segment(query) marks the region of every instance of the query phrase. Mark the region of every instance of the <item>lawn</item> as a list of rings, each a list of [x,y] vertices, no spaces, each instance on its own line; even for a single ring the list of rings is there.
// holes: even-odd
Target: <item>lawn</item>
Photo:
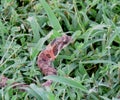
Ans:
[[[0,100],[120,100],[120,1],[118,0],[1,0],[0,3]],[[52,63],[52,65],[57,71],[57,75],[50,75],[46,76],[42,73],[37,64],[37,57],[40,52],[44,50],[47,45],[53,40],[66,34],[72,38],[71,42],[68,46],[61,50],[59,54],[56,58]],[[54,82],[49,86],[45,87],[41,84],[47,80],[51,80]],[[3,76],[7,80],[3,87],[1,85]],[[18,85],[17,87],[16,82]]]

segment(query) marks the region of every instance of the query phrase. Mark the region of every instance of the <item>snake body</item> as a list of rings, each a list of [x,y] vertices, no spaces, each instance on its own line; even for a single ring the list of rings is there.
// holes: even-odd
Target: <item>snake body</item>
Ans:
[[[41,52],[38,56],[37,62],[38,66],[42,72],[45,76],[50,75],[56,75],[57,73],[56,69],[51,65],[52,61],[54,61],[57,56],[61,50],[69,44],[71,40],[71,37],[67,35],[63,35],[62,37],[59,37],[55,39],[51,42],[50,41],[50,45],[49,43],[47,47],[46,45],[46,48],[42,51]],[[52,82],[53,81],[49,80],[44,83],[43,82],[43,86],[50,86]]]

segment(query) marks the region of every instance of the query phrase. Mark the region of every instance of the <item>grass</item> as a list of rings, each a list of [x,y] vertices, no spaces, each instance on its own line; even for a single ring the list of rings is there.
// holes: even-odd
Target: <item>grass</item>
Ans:
[[[120,98],[120,1],[118,0],[1,0],[0,7],[0,75],[3,75],[9,78],[8,82],[6,87],[0,88],[0,100],[119,100]],[[50,76],[44,77],[38,68],[36,62],[37,56],[41,50],[43,50],[48,43],[55,38],[64,34],[72,36],[73,40],[71,44],[63,50],[61,51],[59,55],[54,62],[54,66],[57,70],[58,74],[57,76]],[[12,88],[10,84],[15,82],[25,83],[29,85],[29,88],[23,88],[27,91],[21,91],[18,89]],[[50,79],[54,81],[50,87],[45,88],[40,85],[44,82],[44,79]]]

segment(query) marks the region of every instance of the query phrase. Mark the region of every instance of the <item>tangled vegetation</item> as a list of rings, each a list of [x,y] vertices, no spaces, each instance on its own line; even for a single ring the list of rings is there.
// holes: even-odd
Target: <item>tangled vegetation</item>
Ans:
[[[1,81],[1,77],[4,76],[8,78],[7,82],[5,87],[0,87],[0,100],[119,100],[120,98],[120,1],[118,0],[1,0],[0,3],[0,83]],[[58,37],[64,35],[62,34],[66,34],[72,37],[72,43],[68,46],[62,50],[53,63],[54,66],[57,70],[57,76],[44,76],[39,69],[36,63],[37,57],[40,51],[44,49],[49,43],[49,42]],[[54,81],[50,87],[43,87],[41,84],[47,80],[45,79]],[[26,87],[14,88],[13,84],[16,82],[25,84],[29,85]]]

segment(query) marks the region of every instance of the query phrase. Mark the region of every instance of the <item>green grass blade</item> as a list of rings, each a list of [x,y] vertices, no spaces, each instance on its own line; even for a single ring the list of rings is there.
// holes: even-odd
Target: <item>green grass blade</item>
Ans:
[[[44,77],[44,79],[47,79],[55,81],[60,83],[65,84],[72,87],[77,88],[85,92],[87,92],[87,90],[81,83],[77,81],[72,78],[68,78],[60,76],[52,75]]]
[[[120,27],[116,27],[114,32],[113,33],[115,34],[111,34],[110,40],[109,38],[107,45],[108,44],[109,47],[118,35],[119,37],[120,31],[119,32],[120,28]],[[120,42],[120,41],[119,40],[119,42]]]
[[[33,32],[33,41],[36,42],[39,40],[40,36],[39,32],[40,32],[41,29],[39,25],[35,16],[31,16],[32,17],[28,17],[27,21],[28,19],[29,22]]]
[[[60,24],[58,20],[50,7],[45,0],[40,0],[41,3],[47,14],[51,24],[53,28],[57,31],[62,31],[61,25]]]
[[[90,40],[84,44],[83,49],[84,49],[93,44],[100,41],[103,41],[103,39],[96,39],[94,40]]]
[[[80,63],[85,64],[92,63],[93,64],[102,63],[106,64],[104,63],[110,64],[114,64],[116,63],[108,60],[91,60],[89,61],[83,61]]]
[[[26,89],[28,93],[35,97],[39,100],[48,100],[46,91],[41,88],[38,87],[34,84],[32,84],[31,83],[30,88],[25,88],[25,91]]]

